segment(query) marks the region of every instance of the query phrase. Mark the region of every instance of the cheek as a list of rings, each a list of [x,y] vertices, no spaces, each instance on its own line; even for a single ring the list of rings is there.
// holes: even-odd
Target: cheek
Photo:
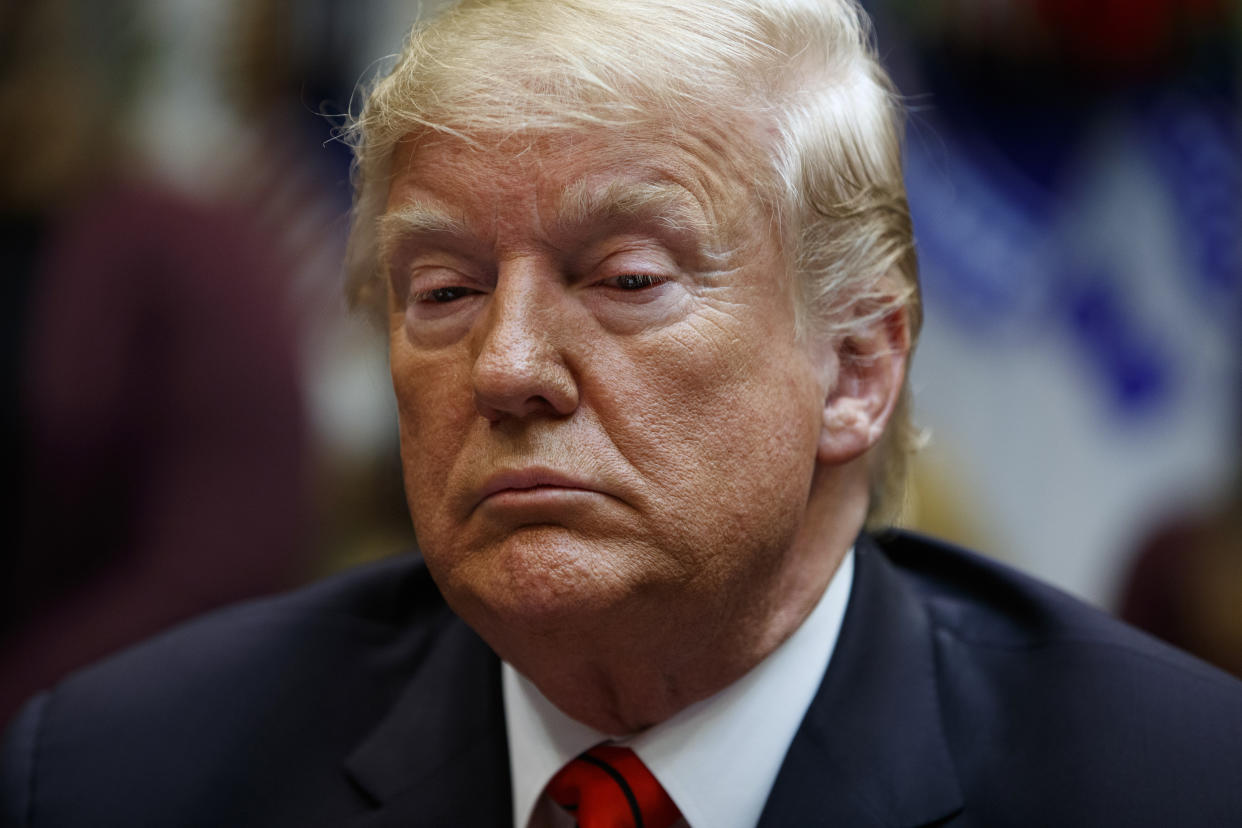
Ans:
[[[463,368],[464,361],[447,352],[431,355],[413,354],[395,342],[390,352],[392,377],[398,410],[402,462],[408,498],[417,530],[423,516],[431,514],[445,491],[446,472],[458,457],[467,432],[476,416],[469,384],[469,372]]]
[[[660,492],[674,510],[702,512],[713,509],[740,514],[763,508],[764,501],[803,501],[813,471],[820,409],[809,362],[797,347],[760,329],[760,335],[747,335],[747,325],[727,326],[716,320],[668,331],[668,336],[636,344],[601,377],[610,377],[599,390],[613,416],[607,426],[623,454],[649,479],[660,483]]]

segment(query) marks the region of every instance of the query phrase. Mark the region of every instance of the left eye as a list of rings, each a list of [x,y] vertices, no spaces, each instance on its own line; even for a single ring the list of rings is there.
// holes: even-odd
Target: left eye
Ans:
[[[605,281],[605,284],[612,286],[624,291],[637,291],[652,287],[665,281],[665,278],[644,274],[625,274]]]

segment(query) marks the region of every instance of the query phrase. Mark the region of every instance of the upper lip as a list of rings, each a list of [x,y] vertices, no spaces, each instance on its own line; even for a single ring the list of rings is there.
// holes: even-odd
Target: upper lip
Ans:
[[[528,467],[519,469],[502,471],[489,476],[479,490],[475,502],[475,507],[488,497],[501,491],[527,489],[543,486],[585,490],[605,493],[599,485],[567,473],[543,467]]]

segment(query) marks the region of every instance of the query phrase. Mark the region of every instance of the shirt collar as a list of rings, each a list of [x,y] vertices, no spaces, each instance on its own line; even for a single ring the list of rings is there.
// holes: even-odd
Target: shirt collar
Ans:
[[[618,740],[570,718],[548,701],[530,681],[505,662],[502,667],[502,685],[510,758],[515,828],[526,828],[547,782],[565,763],[592,745],[609,740],[630,746],[655,775],[678,806],[689,826],[755,826],[787,751],[826,670],[838,638],[853,579],[854,555],[850,548],[815,607],[791,637],[737,681],[712,696],[688,707],[668,720],[633,737]]]

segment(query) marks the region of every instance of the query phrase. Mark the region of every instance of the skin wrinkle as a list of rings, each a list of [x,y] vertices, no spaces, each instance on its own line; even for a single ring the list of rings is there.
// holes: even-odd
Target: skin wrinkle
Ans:
[[[588,181],[579,181],[567,189],[556,212],[560,235],[567,235],[566,229],[574,227],[614,225],[613,234],[621,220],[650,224],[654,223],[669,229],[673,237],[687,236],[708,241],[708,245],[695,245],[691,257],[696,267],[708,263],[719,265],[725,255],[720,249],[702,210],[687,203],[685,196],[690,194],[679,186],[658,182],[612,182],[601,190],[592,189]],[[420,239],[429,244],[438,242],[438,237],[464,239],[469,237],[469,231],[463,219],[443,213],[436,207],[415,202],[385,214],[380,220],[381,260],[384,270],[391,280],[397,250]],[[727,270],[700,271],[702,276],[717,276]]]

